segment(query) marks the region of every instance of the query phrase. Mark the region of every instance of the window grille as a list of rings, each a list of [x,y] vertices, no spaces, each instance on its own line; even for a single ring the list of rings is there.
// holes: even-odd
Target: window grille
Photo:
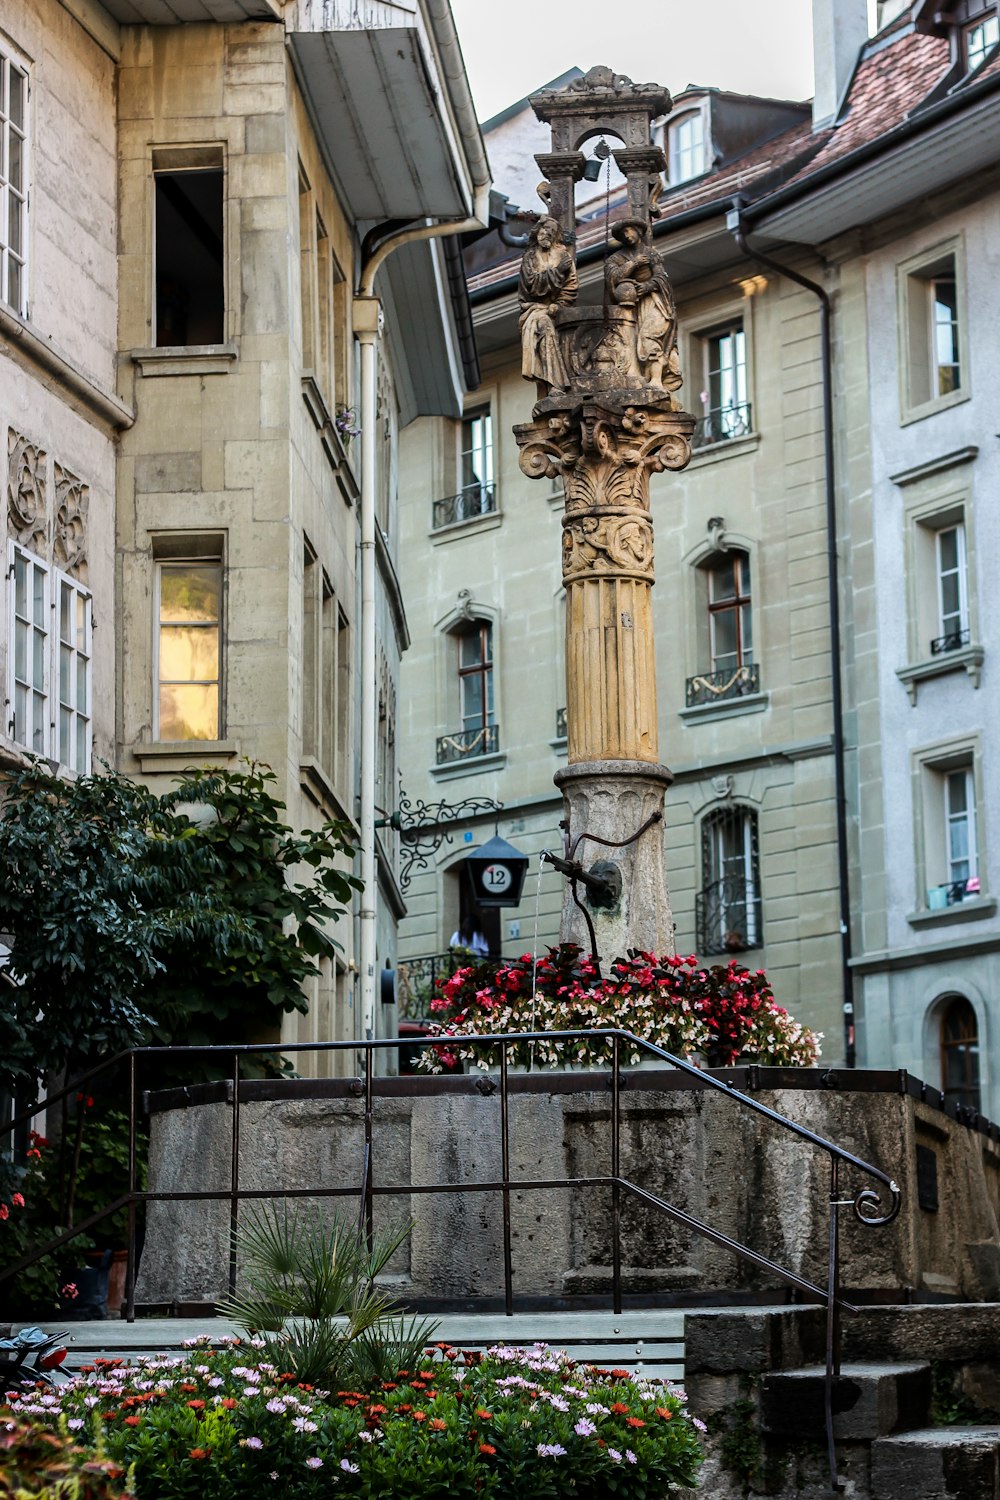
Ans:
[[[703,887],[696,899],[697,938],[699,951],[707,955],[737,953],[761,946],[762,931],[757,817],[753,810],[727,805],[706,817],[702,826],[702,857]]]

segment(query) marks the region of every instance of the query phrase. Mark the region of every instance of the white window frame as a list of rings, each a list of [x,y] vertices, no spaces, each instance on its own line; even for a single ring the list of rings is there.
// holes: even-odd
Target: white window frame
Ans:
[[[971,765],[944,772],[944,814],[946,837],[945,858],[950,884],[978,881],[979,871],[977,839],[977,816],[975,779]],[[961,824],[965,824],[966,844],[966,855],[957,859],[953,852],[952,831]],[[964,790],[964,807],[956,810],[953,801],[956,783],[959,779]],[[967,864],[966,874],[956,873],[956,865]]]
[[[31,79],[29,65],[4,41],[0,40],[0,303],[12,308],[21,316],[27,317],[29,302],[29,266],[28,247],[29,225]],[[20,126],[15,126],[8,114],[11,72],[23,79],[23,114]],[[13,189],[8,178],[11,138],[15,134],[22,143],[22,163],[20,187]],[[16,201],[21,231],[19,252],[11,248],[10,224],[12,215],[11,203]],[[19,297],[12,301],[9,296],[10,265],[12,258],[20,267]]]
[[[1000,41],[1000,19],[995,11],[981,16],[978,20],[966,27],[963,33],[966,71],[971,72],[981,66]]]
[[[900,418],[902,426],[970,399],[971,391],[964,243],[960,235],[915,254],[897,266],[897,305]],[[956,363],[958,383],[950,391],[938,391],[937,331],[935,307],[935,286],[940,281],[953,275],[955,284],[955,333],[958,357]]]
[[[669,166],[668,173],[670,186],[674,187],[700,176],[706,171],[705,154],[705,118],[703,109],[695,108],[668,123]],[[696,122],[698,126],[697,140],[690,142],[685,138]]]
[[[12,741],[31,754],[42,755],[75,774],[89,774],[92,762],[93,714],[93,601],[90,589],[13,540],[9,540],[7,573],[9,594],[8,619],[7,732]],[[16,604],[15,571],[18,556],[43,577],[44,644],[42,654],[41,710],[43,717],[40,736],[36,739],[33,725],[30,742],[19,736],[16,718],[16,706],[19,683],[16,677]],[[60,612],[63,590],[68,590],[72,599],[84,601],[83,644],[62,641]],[[70,652],[71,701],[64,704],[60,691],[60,659],[64,645]],[[61,714],[65,708],[71,715],[69,757],[62,757]],[[85,663],[84,676],[85,711],[81,714],[77,690],[79,683],[78,661],[82,657]],[[39,685],[25,680],[21,685],[30,692],[39,692]],[[29,631],[40,627],[31,621]]]
[[[984,789],[980,742],[978,736],[942,742],[913,753],[914,808],[917,914],[949,910],[956,921],[965,902],[983,899],[982,878],[987,869],[983,839],[983,807]],[[966,824],[968,874],[956,874],[951,845],[951,828],[961,822]],[[965,808],[953,808],[954,776],[962,777]]]
[[[938,614],[938,638],[969,631],[968,580],[965,529],[964,521],[957,521],[936,529],[934,535]],[[945,625],[944,582],[948,573],[954,573],[957,579],[959,600],[957,626],[949,627]],[[942,555],[942,538],[953,533],[956,537],[956,563],[954,567],[946,569]]]

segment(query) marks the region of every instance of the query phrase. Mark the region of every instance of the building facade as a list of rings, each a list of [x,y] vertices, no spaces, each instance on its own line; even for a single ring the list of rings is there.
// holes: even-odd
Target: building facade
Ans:
[[[824,1060],[909,1068],[954,1100],[996,1116],[1000,1045],[990,1013],[999,938],[995,915],[997,815],[988,672],[993,625],[988,582],[996,456],[991,428],[997,189],[998,16],[995,4],[885,5],[869,38],[866,6],[814,2],[818,86],[811,109],[685,89],[663,129],[669,165],[655,235],[677,295],[684,405],[699,418],[694,459],[683,474],[652,481],[657,573],[655,596],[661,746],[675,778],[667,800],[666,854],[679,951],[766,968],[781,1002],[824,1035]],[[520,376],[515,279],[518,251],[492,238],[466,250],[485,381],[468,399],[464,423],[415,423],[403,448],[414,476],[403,517],[407,549],[426,560],[407,596],[415,645],[403,666],[405,777],[428,799],[492,795],[504,802],[500,830],[531,855],[560,843],[561,800],[548,789],[561,752],[560,496],[519,474],[509,427],[527,416],[533,395]],[[403,955],[431,954],[446,944],[461,908],[463,847],[454,843],[418,877],[401,937]],[[595,161],[590,199],[579,185],[577,240],[582,299],[597,299],[615,188]],[[506,955],[533,946],[535,890],[490,936]],[[560,879],[542,873],[537,904],[540,944],[558,934]],[[527,201],[502,232],[509,246],[543,208]],[[511,161],[518,107],[497,118]],[[479,844],[493,829],[483,816],[464,835]],[[530,172],[512,173],[520,203]]]
[[[351,5],[232,0],[207,8],[197,0],[42,0],[0,5],[3,266],[4,420],[8,446],[4,657],[9,705],[3,744],[9,763],[39,752],[71,774],[89,770],[96,754],[161,792],[188,766],[239,768],[247,759],[271,766],[291,824],[305,829],[333,817],[364,827],[363,722],[373,725],[368,771],[378,802],[395,806],[396,683],[408,633],[398,580],[398,433],[417,416],[456,414],[476,365],[459,328],[468,311],[464,282],[449,271],[457,253],[439,238],[455,223],[469,227],[484,186],[482,147],[447,5],[368,6],[363,22]],[[378,965],[392,964],[401,905],[393,833],[379,842],[363,904],[335,932],[343,950],[314,983],[308,1015],[287,1022],[288,1040],[346,1040],[362,1033],[359,921],[372,920]],[[364,301],[375,365],[370,394],[361,390],[355,300],[373,253],[399,220],[433,225],[373,271]],[[374,557],[371,589],[361,587],[364,546]],[[375,669],[360,673],[363,639],[370,641]]]

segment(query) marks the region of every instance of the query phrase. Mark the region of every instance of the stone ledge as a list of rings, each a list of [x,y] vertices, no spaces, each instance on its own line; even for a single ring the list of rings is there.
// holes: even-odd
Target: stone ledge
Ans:
[[[919,929],[929,927],[952,925],[968,921],[976,921],[993,916],[997,908],[996,898],[986,896],[958,902],[940,909],[923,909],[909,913],[906,920],[912,926]]]
[[[130,355],[143,377],[226,374],[238,359],[238,351],[234,342],[208,345],[168,346],[131,350]]]
[[[720,719],[765,711],[770,706],[770,692],[760,692],[723,700],[696,705],[678,710],[678,717],[688,725]]]
[[[965,668],[975,688],[979,687],[981,669],[985,655],[983,646],[979,644],[971,645],[897,669],[896,674],[905,687],[912,706],[916,706],[918,686],[921,682]]]

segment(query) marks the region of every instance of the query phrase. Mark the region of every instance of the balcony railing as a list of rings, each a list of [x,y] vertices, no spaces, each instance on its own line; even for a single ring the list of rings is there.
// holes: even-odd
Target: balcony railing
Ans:
[[[555,738],[560,739],[567,739],[567,711],[566,707],[557,708],[555,723]]]
[[[454,947],[443,953],[419,956],[397,962],[397,991],[401,1017],[421,1018],[430,1016],[430,1004],[438,984],[466,965],[499,964],[501,960],[478,955],[460,947]]]
[[[966,627],[951,631],[930,642],[930,653],[934,656],[957,650],[970,644],[970,629]]]
[[[757,663],[747,663],[737,667],[693,676],[686,681],[686,707],[691,707],[730,700],[758,693],[760,689],[760,669]]]
[[[456,494],[434,501],[433,506],[432,529],[437,530],[484,515],[496,512],[496,487],[492,484],[486,485],[477,483],[466,487]]]
[[[695,450],[711,445],[747,436],[752,432],[751,405],[747,402],[710,410],[697,421],[692,438],[692,446]]]
[[[696,930],[698,951],[706,955],[737,953],[762,946],[761,898],[756,884],[742,876],[728,876],[706,887],[695,899]]]
[[[458,761],[469,760],[496,752],[498,748],[498,726],[493,724],[457,731],[452,734],[442,736],[437,739],[437,765],[442,765]]]

